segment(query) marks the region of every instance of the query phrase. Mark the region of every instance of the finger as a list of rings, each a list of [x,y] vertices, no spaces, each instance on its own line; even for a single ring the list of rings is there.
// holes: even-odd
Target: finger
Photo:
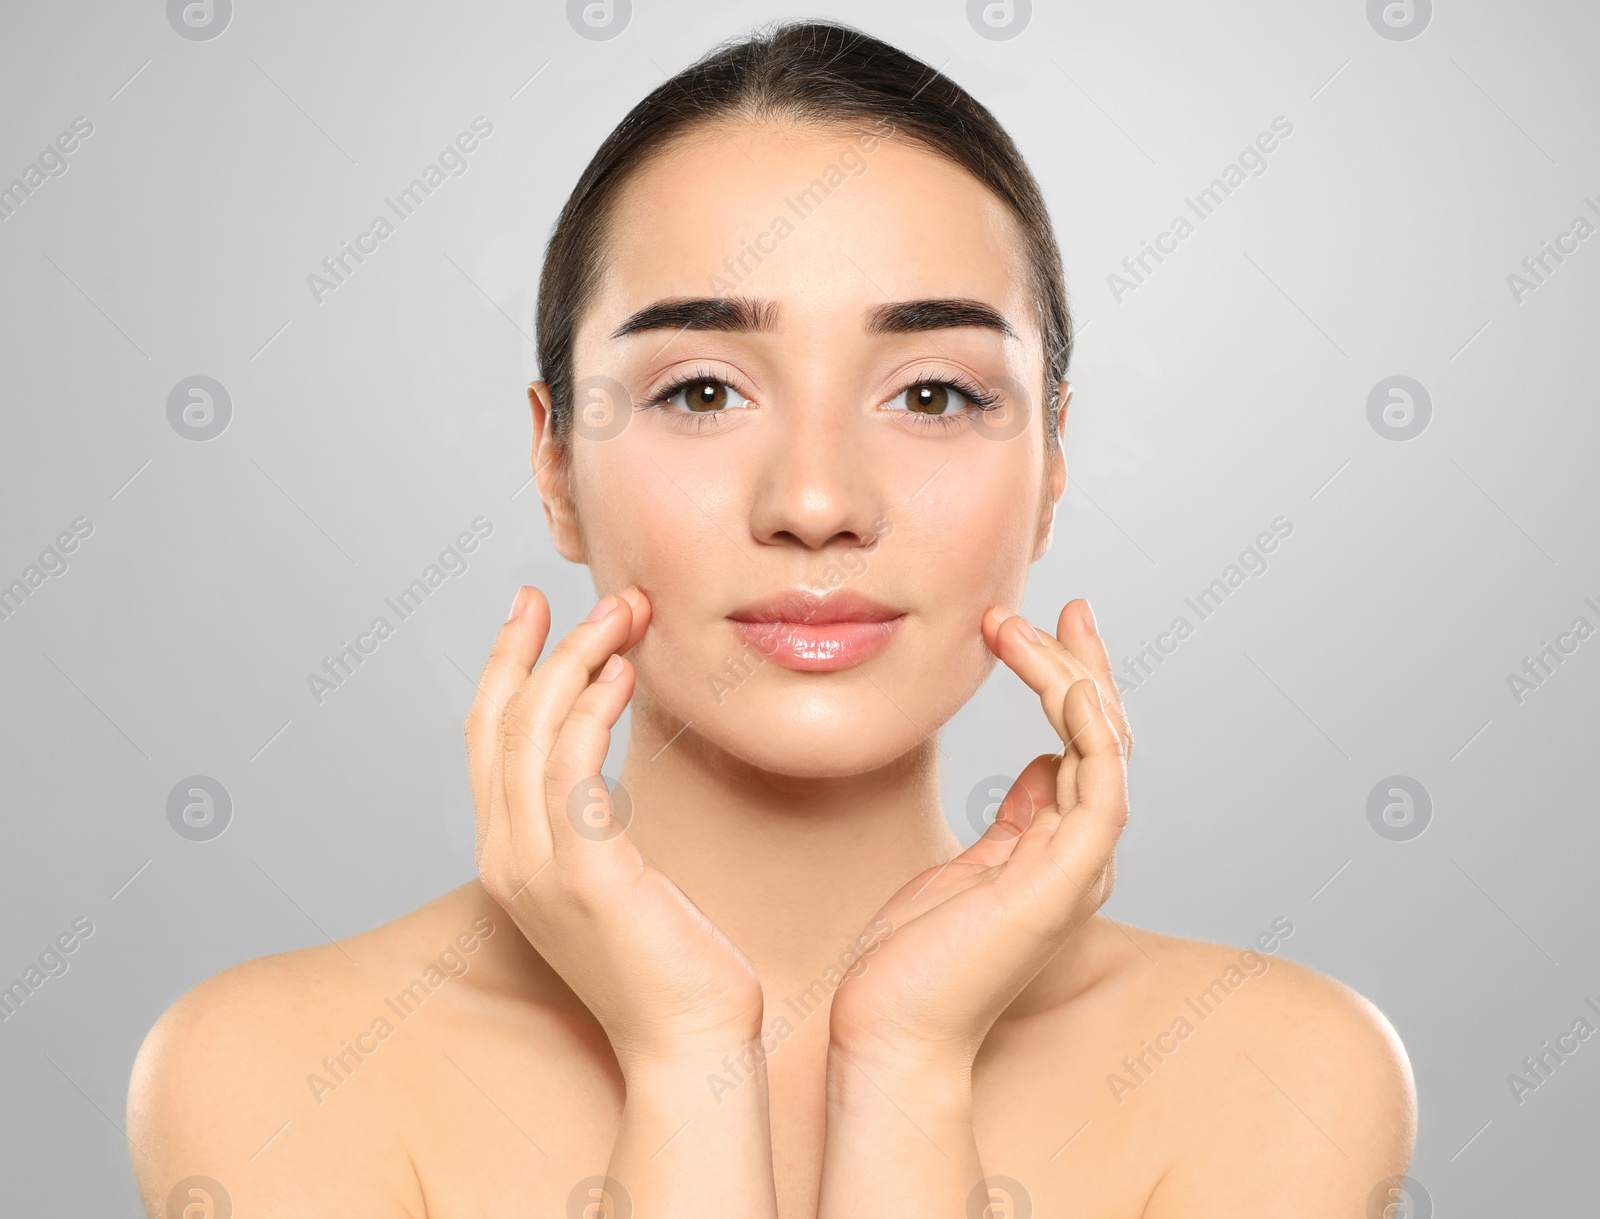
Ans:
[[[926,870],[902,887],[880,913],[900,925],[978,882],[1007,860],[1015,844],[1031,823],[1038,807],[1055,799],[1055,769],[1061,761],[1060,754],[1045,754],[1032,759],[1010,786],[997,809],[996,816],[976,842],[944,864]]]
[[[1056,778],[1062,759],[1058,752],[1038,755],[1026,765],[1006,795],[997,814],[997,820],[1003,818],[1021,833],[1027,829],[1038,810],[1056,799]]]
[[[1027,625],[1034,637],[1028,642],[1037,642],[1056,654],[1071,668],[1078,678],[1091,675],[1088,665],[1055,636],[1030,621]],[[992,650],[998,651],[1000,632],[1005,623],[1018,616],[1007,607],[995,606],[983,618],[983,633]]]
[[[1095,679],[1107,703],[1107,709],[1123,740],[1124,752],[1131,755],[1133,741],[1131,729],[1111,668],[1111,662],[1104,642],[1098,631],[1092,610],[1086,598],[1079,598],[1068,602],[1059,616],[1057,635],[1061,643],[1073,653]]]
[[[576,701],[609,658],[633,635],[631,605],[624,598],[609,596],[602,598],[588,618],[570,631],[507,700],[499,741],[501,799],[514,814],[507,819],[512,848],[543,858],[549,851],[549,825],[543,802],[542,779],[557,733]]]
[[[995,818],[978,840],[956,857],[957,861],[981,867],[993,867],[1005,861],[1019,837],[1025,832],[1034,817],[1035,811],[1056,798],[1056,772],[1061,760],[1059,754],[1043,754],[1031,760],[1012,784],[1000,803]]]
[[[1091,910],[1104,900],[1114,849],[1129,816],[1126,756],[1100,692],[1087,680],[1073,686],[1066,701],[1068,721],[1081,756],[1076,777],[1076,801],[1063,815],[1042,856],[1065,884],[1059,909],[1071,913],[1074,900],[1091,902]]]
[[[1080,757],[1076,779],[1077,797],[1075,803],[1062,805],[1070,819],[1086,811],[1099,820],[1105,820],[1119,832],[1128,815],[1126,758],[1103,694],[1090,678],[1074,684],[1069,692],[1066,705],[1069,727]]]
[[[1058,618],[1057,634],[1053,636],[1035,626],[1031,626],[1043,644],[1063,654],[1073,680],[1092,675],[1108,700],[1108,710],[1123,739],[1125,752],[1131,753],[1132,739],[1131,727],[1117,689],[1108,654],[1086,599],[1078,598],[1066,604]],[[996,606],[992,621],[986,614],[984,633],[992,648],[997,647],[998,626],[1012,616],[1009,610]]]
[[[533,672],[525,676],[520,686],[507,701],[502,747],[512,753],[534,752],[542,764],[548,757],[560,727],[578,696],[584,691],[611,655],[620,651],[635,634],[631,603],[616,594],[601,598],[588,617],[562,638]]]
[[[1073,683],[1089,676],[1087,669],[1068,651],[1036,629],[1022,617],[997,606],[986,613],[985,637],[995,654],[1038,694],[1047,718],[1063,742],[1070,744],[1064,709],[1065,694]]]
[[[626,588],[618,595],[627,600],[633,611],[633,626],[629,636],[622,647],[617,651],[628,652],[640,642],[653,616],[652,604],[645,592],[634,585]]]
[[[612,731],[635,688],[634,667],[620,655],[613,655],[575,702],[557,734],[543,778],[542,798],[547,811],[552,850],[558,866],[565,866],[568,858],[590,860],[602,853],[572,849],[618,840],[626,830],[600,773],[610,746]],[[632,843],[622,845],[636,856]]]
[[[1061,628],[1059,622],[1066,621],[1067,611],[1064,606],[1054,635],[1030,621],[1029,626],[1034,628],[1034,632],[1042,644],[1061,655],[1062,664],[1066,664],[1073,681],[1081,681],[1086,677],[1092,677],[1104,688],[1089,659],[1068,646],[1058,633]],[[1109,671],[1105,680],[1110,681]],[[1073,603],[1067,602],[1069,606]]]
[[[471,787],[477,824],[477,849],[480,857],[489,832],[494,804],[492,797],[502,717],[507,700],[525,683],[547,638],[550,619],[548,601],[537,587],[521,586],[515,597],[510,615],[499,632],[483,670],[464,727]]]

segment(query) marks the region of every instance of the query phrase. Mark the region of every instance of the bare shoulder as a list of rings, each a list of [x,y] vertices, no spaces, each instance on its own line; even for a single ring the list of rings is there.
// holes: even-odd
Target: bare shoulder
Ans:
[[[1416,1100],[1411,1068],[1399,1036],[1378,1007],[1354,989],[1285,955],[1292,924],[1280,918],[1274,929],[1243,948],[1128,930],[1154,965],[1139,986],[1146,999],[1159,996],[1160,1018],[1107,1085],[1129,1103],[1168,1073],[1175,1085],[1168,1113],[1178,1120],[1170,1160],[1144,1212],[1152,1219],[1181,1215],[1193,1219],[1272,1207],[1305,1216],[1365,1214],[1369,1198],[1408,1168],[1415,1139]]]
[[[404,1094],[415,1087],[424,1024],[446,1029],[469,988],[462,979],[475,967],[488,975],[489,941],[497,927],[466,890],[456,890],[408,915],[348,940],[246,961],[196,986],[172,1004],[149,1031],[133,1065],[128,1102],[130,1153],[144,1204],[149,1215],[175,1214],[221,1190],[236,1212],[270,1216],[324,1212],[401,1216],[424,1214],[422,1194],[406,1148],[407,1132],[395,1116],[411,1109]],[[203,1213],[227,1213],[219,1204]]]

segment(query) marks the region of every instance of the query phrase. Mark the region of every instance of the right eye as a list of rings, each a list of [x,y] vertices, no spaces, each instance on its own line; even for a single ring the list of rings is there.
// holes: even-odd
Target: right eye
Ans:
[[[730,409],[737,409],[748,405],[748,400],[726,383],[712,378],[700,377],[671,386],[655,400],[658,405],[688,413],[702,414],[717,413]]]

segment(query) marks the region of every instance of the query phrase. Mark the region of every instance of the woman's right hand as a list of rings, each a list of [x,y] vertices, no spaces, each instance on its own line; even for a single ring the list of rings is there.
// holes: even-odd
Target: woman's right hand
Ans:
[[[641,640],[650,620],[650,601],[636,588],[606,598],[535,667],[549,632],[549,604],[537,588],[523,586],[487,662],[465,728],[476,818],[478,868],[485,889],[510,915],[530,943],[592,1011],[606,1032],[624,1070],[704,1054],[720,1055],[759,1036],[763,1006],[761,983],[748,960],[667,876],[648,864],[613,813],[601,772],[613,727],[634,690],[634,668],[622,654]]]

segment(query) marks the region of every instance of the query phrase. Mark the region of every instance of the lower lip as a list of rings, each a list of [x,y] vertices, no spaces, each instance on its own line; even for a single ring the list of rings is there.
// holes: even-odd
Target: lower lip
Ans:
[[[851,668],[875,656],[886,648],[904,621],[903,615],[884,622],[840,622],[823,624],[784,622],[758,623],[730,620],[736,633],[763,656],[783,667],[798,671],[831,672]]]

